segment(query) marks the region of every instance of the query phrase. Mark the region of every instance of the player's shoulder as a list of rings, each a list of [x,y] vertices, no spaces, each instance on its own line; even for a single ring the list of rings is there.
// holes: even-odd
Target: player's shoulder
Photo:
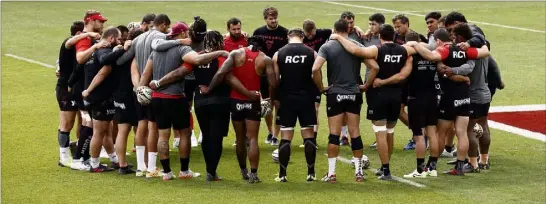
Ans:
[[[259,27],[255,29],[253,35],[260,35],[266,32],[267,30],[266,26],[265,25],[260,27]]]
[[[278,26],[278,30],[284,33],[288,33],[289,30],[286,28],[280,25]]]

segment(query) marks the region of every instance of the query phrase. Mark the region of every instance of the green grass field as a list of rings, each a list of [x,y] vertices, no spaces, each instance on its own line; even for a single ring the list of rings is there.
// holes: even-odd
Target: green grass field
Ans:
[[[354,182],[352,166],[338,162],[338,184],[305,182],[306,171],[303,150],[297,147],[302,141],[297,136],[292,145],[292,159],[288,172],[289,183],[278,184],[273,181],[279,166],[271,160],[271,152],[276,148],[262,143],[267,132],[264,124],[260,133],[261,156],[259,175],[264,182],[254,186],[241,181],[232,143],[234,139],[233,132],[224,140],[224,152],[218,172],[225,180],[209,184],[202,178],[185,181],[175,180],[165,183],[160,179],[146,180],[129,175],[120,177],[117,173],[93,174],[57,167],[58,150],[57,145],[58,108],[54,93],[56,80],[53,69],[7,57],[3,54],[13,54],[49,64],[55,63],[61,41],[69,35],[69,25],[76,20],[80,20],[87,9],[100,10],[109,20],[106,25],[117,25],[140,20],[143,14],[150,12],[168,14],[172,21],[190,21],[194,15],[199,15],[206,20],[210,28],[225,32],[225,21],[235,15],[243,20],[243,30],[250,32],[264,24],[260,10],[269,5],[280,9],[279,23],[287,28],[300,26],[305,18],[314,19],[318,27],[331,27],[338,16],[334,15],[349,9],[357,14],[355,24],[366,29],[368,15],[377,10],[355,6],[347,6],[318,2],[220,2],[177,3],[173,2],[122,2],[102,3],[80,2],[2,2],[2,124],[2,202],[7,203],[171,203],[268,203],[283,202],[306,203],[423,203],[460,203],[466,201],[484,203],[546,203],[545,143],[492,128],[491,171],[459,177],[441,176],[413,181],[423,184],[426,188],[417,188],[403,183],[377,181],[370,171],[368,180],[361,183]],[[492,44],[492,52],[500,67],[507,89],[497,92],[492,105],[545,104],[546,33],[541,33],[479,24]],[[389,3],[345,2],[349,4],[422,14],[434,10],[460,10],[471,20],[543,31],[546,30],[545,3],[510,3],[488,2],[473,3],[393,2]],[[391,165],[393,174],[400,177],[415,168],[415,152],[401,150],[412,133],[399,125]],[[321,107],[319,139],[320,148],[317,157],[317,176],[322,176],[327,170],[327,160],[324,155],[327,131],[324,103]],[[365,147],[365,154],[369,156],[373,167],[377,167],[379,159],[375,150],[366,147],[374,141],[370,123],[363,118],[361,124]],[[193,148],[190,166],[194,171],[205,172],[204,161],[200,148]],[[420,32],[427,30],[423,17],[410,15],[411,28]],[[171,159],[174,173],[179,170],[178,158],[173,154]],[[340,156],[350,159],[350,147],[343,147]],[[441,159],[439,170],[447,169],[446,159]],[[397,13],[383,12],[388,20]],[[130,163],[137,164],[133,153],[129,158]]]

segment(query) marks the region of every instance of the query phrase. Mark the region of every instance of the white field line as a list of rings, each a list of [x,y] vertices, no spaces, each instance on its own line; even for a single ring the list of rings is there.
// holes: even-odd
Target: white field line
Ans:
[[[370,9],[388,13],[397,13],[415,16],[424,17],[425,15],[412,12],[402,11],[393,10],[389,9],[374,7],[360,5],[350,4],[335,2],[325,1],[321,1],[324,3],[346,6],[351,7]],[[546,33],[546,31],[540,30],[531,29],[504,25],[491,23],[476,21],[467,20],[469,22],[481,25],[486,25],[490,26],[506,28],[511,29],[520,30],[539,33]]]
[[[421,188],[425,188],[426,186],[422,184],[409,180],[394,176],[393,174],[392,176],[393,180],[398,182],[410,185],[416,187]],[[337,160],[349,165],[353,165],[351,161],[350,160],[340,156],[339,157],[338,155]],[[368,170],[371,170],[375,176],[376,171],[378,170],[372,168]],[[372,178],[376,178],[374,177],[369,177]],[[324,155],[327,156],[327,154]]]
[[[15,55],[11,54],[5,54],[5,56],[11,57],[17,59],[31,63],[36,64],[43,66],[47,68],[55,68],[55,66],[48,64],[44,63],[31,59]]]
[[[488,122],[489,127],[501,130],[515,134],[528,138],[535,139],[544,142],[546,142],[546,135],[539,133],[527,130],[512,126],[497,122],[490,120]]]
[[[448,9],[450,10],[445,9],[447,10],[429,10],[411,11],[399,11],[402,13],[414,12],[419,13],[425,13],[435,11],[441,12],[450,11],[458,11],[462,9]],[[357,13],[353,13],[356,15],[368,15],[373,14],[378,12],[359,12]],[[332,14],[324,14],[329,16],[333,16],[342,15],[338,13],[336,14],[330,13]],[[396,12],[382,12],[385,13],[398,13]]]

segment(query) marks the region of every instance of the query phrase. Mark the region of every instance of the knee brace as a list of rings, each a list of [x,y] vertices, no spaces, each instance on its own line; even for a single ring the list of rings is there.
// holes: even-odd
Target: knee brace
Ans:
[[[388,134],[393,134],[395,131],[395,129],[393,128],[388,128],[387,131]]]
[[[377,133],[383,131],[387,131],[387,129],[386,125],[382,126],[380,126],[372,125],[372,128],[376,134]]]
[[[329,140],[329,144],[338,145],[340,144],[340,137],[341,136],[337,135],[330,134],[328,138]]]
[[[361,136],[359,136],[355,138],[351,138],[351,148],[353,151],[357,150],[361,150],[363,149],[363,145],[362,141]]]

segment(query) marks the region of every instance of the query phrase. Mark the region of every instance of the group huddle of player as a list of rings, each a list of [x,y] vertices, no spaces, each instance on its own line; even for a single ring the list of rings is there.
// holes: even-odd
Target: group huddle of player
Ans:
[[[356,26],[354,13],[344,11],[331,29],[317,29],[313,20],[304,20],[302,28],[286,29],[278,24],[278,10],[272,6],[262,10],[266,25],[255,30],[251,36],[241,30],[242,22],[235,17],[226,21],[227,33],[207,29],[207,22],[197,15],[189,25],[182,21],[172,23],[166,14],[146,14],[140,23],[103,28],[107,20],[96,10],[87,11],[83,21],[75,21],[71,27],[71,35],[62,44],[58,61],[56,94],[60,110],[58,137],[60,149],[59,165],[77,170],[104,172],[118,169],[119,174],[134,174],[138,177],[174,179],[169,157],[171,129],[174,134],[173,148],[177,148],[181,164],[178,178],[184,179],[202,176],[189,168],[191,148],[201,144],[206,166],[206,181],[220,181],[217,169],[231,120],[236,137],[235,150],[242,178],[252,183],[258,183],[259,150],[258,139],[261,119],[265,118],[269,133],[265,143],[278,145],[274,158],[279,164],[279,172],[274,181],[286,182],[294,128],[299,121],[308,171],[306,181],[316,181],[315,165],[317,146],[318,112],[322,95],[326,96],[326,111],[329,131],[327,148],[328,170],[321,181],[336,182],[336,164],[340,145],[351,145],[356,182],[366,179],[363,169],[369,167],[359,128],[361,108],[366,97],[367,119],[371,121],[381,165],[376,174],[380,180],[392,180],[389,164],[393,149],[395,126],[399,119],[411,129],[416,156],[416,169],[403,177],[420,178],[437,175],[436,167],[439,156],[454,156],[453,136],[457,136],[456,167],[443,173],[454,175],[463,175],[489,169],[488,154],[490,139],[487,118],[490,103],[495,90],[504,86],[494,59],[489,55],[490,46],[481,29],[468,23],[462,13],[452,12],[443,17],[438,11],[426,14],[427,34],[422,36],[409,28],[409,19],[403,15],[393,16],[392,25],[386,24],[384,14],[376,13],[369,17],[369,28],[365,31]],[[132,128],[135,133],[136,170],[126,162],[127,138]],[[196,116],[200,131],[199,140],[194,136],[192,111]],[[78,140],[71,143],[69,136],[76,119]],[[112,165],[100,164],[101,150],[107,153]],[[326,63],[328,86],[323,85],[322,67]],[[366,67],[366,76],[360,76],[362,62]],[[424,158],[428,147],[431,152],[427,164]],[[156,166],[158,156],[163,170]],[[250,164],[250,173],[247,167],[247,157]]]

